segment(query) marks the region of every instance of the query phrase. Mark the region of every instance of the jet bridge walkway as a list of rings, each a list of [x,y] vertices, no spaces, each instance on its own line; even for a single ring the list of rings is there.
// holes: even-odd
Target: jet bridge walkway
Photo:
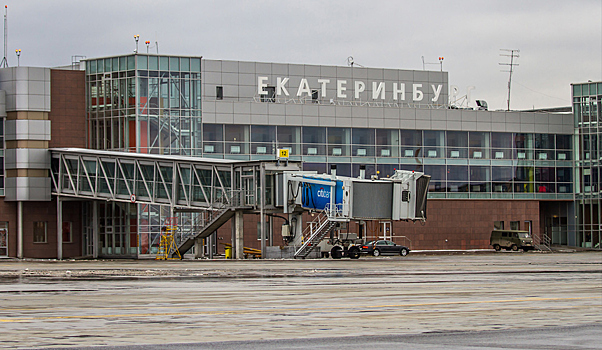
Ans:
[[[74,198],[86,200],[140,204],[150,204],[168,206],[172,212],[183,211],[203,211],[207,214],[202,216],[202,221],[195,222],[190,232],[181,232],[179,246],[181,254],[191,248],[197,239],[207,237],[225,223],[238,211],[249,211],[263,214],[266,209],[266,193],[261,190],[269,185],[269,177],[285,171],[297,171],[301,168],[298,162],[280,162],[276,160],[260,160],[254,161],[218,159],[171,155],[148,154],[73,148],[51,148],[51,168],[52,194],[60,198]]]

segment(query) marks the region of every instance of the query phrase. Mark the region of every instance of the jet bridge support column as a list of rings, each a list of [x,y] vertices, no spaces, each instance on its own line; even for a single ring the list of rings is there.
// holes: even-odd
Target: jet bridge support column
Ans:
[[[243,219],[243,211],[236,211],[234,216],[235,220],[235,245],[234,243],[235,251],[235,259],[244,259],[244,252]]]
[[[294,235],[292,245],[294,246],[298,246],[302,245],[303,231],[302,217],[302,213],[298,214],[292,214],[291,217],[291,230],[294,230]],[[294,228],[293,226],[292,228],[293,224],[294,222]]]

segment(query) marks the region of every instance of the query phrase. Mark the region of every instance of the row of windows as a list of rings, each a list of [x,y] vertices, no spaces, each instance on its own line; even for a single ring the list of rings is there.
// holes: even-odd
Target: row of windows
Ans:
[[[117,71],[122,71],[138,69],[142,70],[196,72],[201,73],[201,58],[177,57],[147,55],[139,54],[135,55],[92,60],[86,60],[86,74],[92,74]],[[136,66],[137,59],[137,68]]]
[[[482,159],[502,159],[573,160],[571,135],[484,132],[413,130],[348,128],[276,126],[203,124],[203,152],[225,154],[274,154],[277,148],[289,148],[292,155],[352,156],[367,157],[459,158]]]
[[[167,77],[161,78],[152,78],[139,77],[137,88],[135,84],[135,78],[111,78],[100,81],[92,81],[88,83],[88,111],[102,111],[123,109],[136,107],[136,96],[138,96],[139,106],[138,114],[171,114],[165,109],[188,110],[192,109],[201,110],[201,79],[196,79]],[[129,112],[133,114],[133,110]]]
[[[602,82],[597,82],[599,83],[581,84],[577,84],[573,85],[573,97],[584,96],[602,94]]]
[[[382,164],[365,164],[365,176],[368,178],[374,175],[381,177],[388,177],[398,169],[422,172],[431,176],[429,192],[434,193],[517,193],[546,194],[560,194],[571,195],[573,191],[573,175],[571,167],[556,168],[552,167],[496,166],[472,166],[438,165],[383,164]],[[339,175],[356,177],[360,175],[360,164],[338,163],[303,163],[304,170],[316,171],[320,173],[329,172],[330,166],[335,165]]]

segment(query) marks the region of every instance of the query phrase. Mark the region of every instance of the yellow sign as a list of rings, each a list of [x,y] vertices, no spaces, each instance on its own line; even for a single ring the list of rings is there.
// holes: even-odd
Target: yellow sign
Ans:
[[[289,150],[287,149],[278,149],[279,158],[289,158]]]

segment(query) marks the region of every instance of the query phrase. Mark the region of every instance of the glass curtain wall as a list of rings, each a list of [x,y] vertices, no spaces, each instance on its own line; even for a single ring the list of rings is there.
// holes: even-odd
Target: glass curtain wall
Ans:
[[[573,85],[573,109],[575,125],[575,147],[576,153],[575,182],[577,226],[577,236],[575,244],[580,247],[591,248],[601,248],[602,235],[601,231],[602,219],[601,198],[602,193],[600,164],[602,160],[602,126],[602,82],[578,84]],[[567,140],[563,139],[559,142],[557,138],[556,147],[562,147],[562,151],[558,151],[558,157],[567,152],[565,143]],[[563,176],[567,175],[564,169],[558,173]]]
[[[204,124],[204,144],[205,156],[254,158],[259,156],[274,157],[276,148],[289,148],[291,156],[306,163],[306,169],[329,169],[329,164],[337,164],[337,173],[359,175],[359,164],[366,165],[366,176],[374,175],[389,176],[397,169],[421,171],[432,175],[430,194],[432,198],[479,198],[552,199],[573,200],[573,153],[571,149],[573,135],[548,134],[452,131],[355,128]],[[597,170],[591,170],[598,176]]]
[[[202,147],[208,148],[213,147],[213,152],[224,153],[223,134],[220,130],[206,130],[207,134],[214,136],[207,144],[202,145],[201,96],[201,58],[137,54],[132,55],[86,60],[86,101],[89,148],[96,149],[172,155],[199,155],[203,153]],[[174,216],[168,206],[135,206],[130,213],[126,207],[120,210],[108,205],[99,207],[99,219],[107,225],[101,226],[100,239],[100,254],[106,256],[143,254],[152,253],[161,229],[167,218]],[[122,219],[129,214],[129,224],[114,224]],[[90,234],[85,234],[84,240],[90,241]],[[87,210],[88,217],[93,214]],[[248,152],[248,148],[241,151]]]
[[[133,55],[90,60],[86,62],[87,108],[89,126],[89,146],[95,149],[133,151],[140,153],[194,155],[201,154],[201,85],[200,58],[159,56],[138,54]]]

